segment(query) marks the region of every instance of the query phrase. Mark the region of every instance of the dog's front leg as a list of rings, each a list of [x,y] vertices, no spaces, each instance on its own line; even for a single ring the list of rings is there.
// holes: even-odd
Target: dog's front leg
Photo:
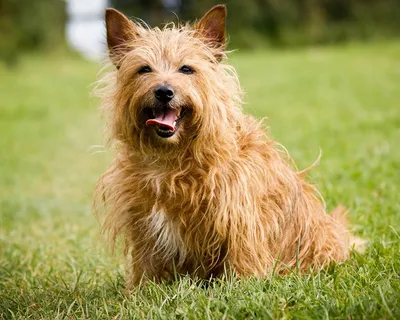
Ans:
[[[126,280],[127,288],[131,289],[136,286],[145,284],[149,281],[158,282],[164,279],[171,279],[171,273],[162,262],[156,253],[148,247],[144,246],[140,246],[141,250],[135,250],[135,248],[131,247],[127,255],[126,264]]]

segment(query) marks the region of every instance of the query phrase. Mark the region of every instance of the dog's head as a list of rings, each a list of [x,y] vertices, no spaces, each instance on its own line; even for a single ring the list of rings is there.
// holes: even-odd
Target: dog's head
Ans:
[[[112,74],[114,79],[108,100],[113,138],[126,142],[142,152],[160,153],[185,148],[198,139],[208,143],[216,136],[224,134],[225,128],[232,125],[230,117],[240,99],[240,89],[234,69],[220,62],[225,58],[225,35],[226,7],[219,5],[211,9],[201,20],[194,24],[175,27],[170,24],[161,29],[152,29],[131,21],[121,13],[113,9],[106,9],[107,42],[111,60],[116,69]]]

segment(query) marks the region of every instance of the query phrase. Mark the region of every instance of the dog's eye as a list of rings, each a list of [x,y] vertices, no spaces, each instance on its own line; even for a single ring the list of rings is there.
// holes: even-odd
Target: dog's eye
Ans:
[[[141,74],[148,73],[152,72],[152,70],[149,66],[145,65],[147,66],[143,66],[139,69],[138,73]]]
[[[194,72],[194,70],[189,66],[185,65],[183,66],[178,70],[182,73],[185,74],[193,74]]]

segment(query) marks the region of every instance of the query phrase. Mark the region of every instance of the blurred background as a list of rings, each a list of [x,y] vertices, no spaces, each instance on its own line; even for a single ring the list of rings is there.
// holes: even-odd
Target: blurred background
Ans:
[[[232,48],[251,49],[262,47],[292,47],[338,43],[353,41],[367,41],[392,37],[400,34],[400,0],[272,0],[224,0],[228,7],[228,30],[231,37],[230,43]],[[131,17],[139,17],[153,26],[158,25],[170,20],[191,20],[204,14],[211,6],[222,2],[213,0],[49,0],[24,1],[20,0],[0,0],[0,32],[2,39],[0,46],[1,58],[9,64],[13,64],[22,52],[34,50],[53,50],[67,43],[71,47],[92,59],[98,58],[105,49],[104,43],[103,16],[105,7],[115,7]]]

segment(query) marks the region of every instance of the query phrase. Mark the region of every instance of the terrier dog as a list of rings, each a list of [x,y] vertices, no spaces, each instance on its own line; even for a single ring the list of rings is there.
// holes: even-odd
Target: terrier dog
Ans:
[[[338,208],[332,215],[326,213],[323,200],[314,186],[305,181],[306,171],[296,171],[288,155],[278,144],[267,137],[260,122],[242,112],[242,92],[234,68],[226,63],[226,7],[219,5],[214,7],[198,22],[176,26],[170,24],[161,29],[152,29],[138,22],[133,22],[115,9],[106,9],[107,40],[111,61],[116,68],[101,79],[98,91],[107,119],[109,140],[116,150],[116,155],[110,168],[103,174],[98,183],[95,204],[104,201],[106,210],[103,227],[113,242],[121,236],[124,241],[127,260],[127,287],[137,285],[142,278],[154,280],[168,279],[177,274],[188,274],[200,278],[218,277],[227,270],[240,277],[265,277],[274,272],[284,273],[294,269],[301,271],[316,270],[332,262],[343,261],[349,257],[351,236],[347,229],[342,209]]]

